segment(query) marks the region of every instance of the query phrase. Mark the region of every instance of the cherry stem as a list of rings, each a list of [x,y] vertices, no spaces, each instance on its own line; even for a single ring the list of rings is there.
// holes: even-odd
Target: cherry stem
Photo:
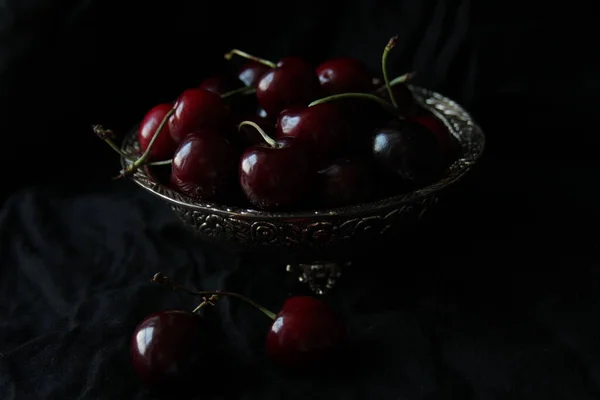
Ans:
[[[242,121],[238,126],[238,131],[241,127],[246,126],[251,126],[256,129],[267,143],[268,144],[272,147],[277,147],[277,142],[273,138],[269,137],[259,125],[252,121]]]
[[[413,79],[417,74],[415,73],[417,72],[410,72],[403,75],[399,76],[395,78],[391,81],[389,83],[390,86],[395,86],[399,84],[401,84]]]
[[[173,160],[172,159],[168,159],[170,160],[159,161],[147,163],[146,165],[151,166],[157,166],[168,165],[172,164]]]
[[[341,93],[316,100],[310,103],[308,107],[310,107],[329,102],[339,100],[353,98],[361,99],[370,100],[374,101],[378,103],[388,111],[396,116],[398,113],[396,108],[380,97],[373,94],[365,93]]]
[[[276,64],[274,62],[257,57],[240,50],[236,49],[232,49],[232,50],[225,54],[224,56],[226,60],[231,60],[234,54],[235,55],[260,63],[271,68],[276,68]]]
[[[174,114],[175,110],[171,109],[164,117],[159,125],[156,130],[154,134],[142,156],[133,162],[124,172],[125,175],[130,174],[136,171],[140,166],[144,164],[149,156],[151,151],[154,144],[158,138],[169,118]]]
[[[115,143],[112,139],[115,136],[113,131],[106,129],[100,125],[93,125],[92,128],[94,133],[102,140],[106,143],[116,152],[122,157],[132,161],[134,161],[135,157],[127,154],[122,151]]]
[[[211,301],[210,297],[214,296],[220,297],[223,296],[233,297],[243,301],[256,308],[272,320],[275,320],[277,316],[276,314],[248,298],[242,295],[236,293],[223,291],[195,291],[179,284],[165,276],[159,272],[152,277],[152,282],[161,284],[169,287],[173,289],[197,296],[202,296],[205,300],[197,307],[195,311],[203,307],[203,303]],[[212,301],[216,300],[214,297]]]
[[[382,61],[381,59],[383,77],[385,85],[387,89],[392,104],[396,109],[398,106],[394,94],[392,90],[392,87],[389,80],[387,68],[387,60],[389,53],[395,46],[398,39],[397,35],[390,39],[385,48],[382,55]]]
[[[97,136],[105,142],[116,152],[122,157],[127,159],[131,161],[135,161],[136,157],[132,155],[127,154],[122,151],[111,138],[114,134],[112,131],[104,128],[100,125],[95,125],[92,127]],[[152,166],[168,165],[172,163],[172,160],[166,160],[164,161],[160,161],[148,163],[147,165]]]
[[[243,88],[236,89],[225,93],[221,95],[221,98],[225,99],[238,94],[251,94],[256,92],[256,88],[250,87],[241,87]]]
[[[214,306],[216,301],[219,299],[219,295],[212,295],[209,297],[203,297],[203,301],[192,311],[192,313],[196,313],[201,309],[209,305]]]

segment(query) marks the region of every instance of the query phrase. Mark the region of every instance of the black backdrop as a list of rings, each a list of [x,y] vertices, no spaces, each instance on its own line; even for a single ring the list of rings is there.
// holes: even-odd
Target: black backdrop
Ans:
[[[271,59],[295,53],[317,62],[333,55],[361,57],[376,71],[383,46],[391,35],[400,34],[400,45],[392,57],[392,68],[400,73],[412,68],[420,72],[417,83],[440,91],[468,107],[488,135],[488,147],[480,167],[462,185],[458,196],[448,200],[415,232],[416,244],[391,252],[385,245],[344,276],[344,285],[331,294],[331,301],[347,318],[354,340],[347,367],[315,377],[286,376],[264,362],[261,349],[265,323],[251,311],[223,301],[217,312],[230,347],[231,366],[220,389],[225,398],[503,399],[600,399],[599,327],[596,322],[600,302],[597,270],[598,180],[598,63],[593,56],[594,13],[575,3],[555,9],[517,2],[425,1],[348,1],[341,5],[322,1],[280,2],[114,1],[0,0],[0,122],[4,203],[0,218],[0,399],[83,399],[146,398],[128,367],[127,340],[134,326],[145,314],[161,308],[192,307],[193,300],[151,286],[146,280],[158,270],[209,289],[224,288],[244,292],[275,308],[297,288],[273,260],[227,254],[193,242],[165,206],[124,182],[108,183],[118,169],[118,158],[91,134],[90,125],[99,122],[124,133],[154,104],[175,98],[180,91],[223,67],[222,53],[235,46]]]

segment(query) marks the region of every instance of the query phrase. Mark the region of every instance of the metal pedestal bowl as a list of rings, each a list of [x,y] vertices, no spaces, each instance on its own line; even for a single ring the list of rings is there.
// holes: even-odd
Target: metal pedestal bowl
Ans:
[[[131,177],[138,185],[166,201],[186,225],[190,227],[202,240],[212,242],[238,252],[268,251],[273,256],[281,257],[283,266],[297,275],[299,280],[307,283],[315,293],[322,294],[334,286],[343,268],[351,264],[353,251],[367,251],[369,243],[379,240],[381,236],[392,231],[410,229],[410,224],[418,223],[419,218],[436,202],[440,193],[463,177],[477,161],[481,155],[485,144],[485,136],[467,112],[453,101],[437,93],[422,88],[410,86],[417,101],[429,110],[447,126],[460,145],[460,155],[446,171],[441,179],[416,191],[367,203],[340,208],[290,212],[269,212],[211,203],[200,203],[159,183],[147,169],[140,169]],[[139,151],[136,130],[132,130],[123,141],[122,150],[129,153]],[[121,164],[125,167],[131,162],[122,158]]]

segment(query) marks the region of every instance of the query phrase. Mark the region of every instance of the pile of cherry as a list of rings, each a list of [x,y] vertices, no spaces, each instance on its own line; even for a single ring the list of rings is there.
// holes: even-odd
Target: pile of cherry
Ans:
[[[138,138],[142,154],[120,154],[132,161],[122,175],[130,174],[141,167],[169,168],[166,185],[198,201],[211,201],[231,205],[250,205],[263,210],[332,207],[356,204],[414,190],[439,178],[456,156],[457,143],[444,124],[417,103],[406,83],[414,75],[410,73],[388,80],[386,60],[397,39],[392,38],[382,54],[383,85],[360,60],[349,58],[333,58],[314,68],[299,57],[285,57],[276,64],[235,49],[224,56],[229,60],[235,55],[250,60],[235,74],[215,75],[204,80],[198,87],[185,90],[173,104],[159,104],[149,111],[139,127]],[[120,152],[103,129],[97,125],[96,131],[116,150]]]
[[[213,326],[198,312],[207,305],[214,305],[221,297],[229,297],[246,302],[260,311],[273,321],[266,337],[266,352],[269,358],[274,364],[287,369],[297,371],[311,367],[342,350],[347,340],[346,326],[325,302],[309,296],[288,297],[277,315],[248,298],[237,293],[221,291],[214,292],[196,291],[184,287],[158,272],[151,281],[189,294],[202,297],[203,301],[191,312],[180,310],[166,310],[150,314],[135,329],[131,339],[131,358],[134,369],[141,381],[149,388],[160,392],[165,391],[172,392],[178,389],[186,390],[191,384],[211,372],[212,362],[224,357],[216,350],[218,337]]]

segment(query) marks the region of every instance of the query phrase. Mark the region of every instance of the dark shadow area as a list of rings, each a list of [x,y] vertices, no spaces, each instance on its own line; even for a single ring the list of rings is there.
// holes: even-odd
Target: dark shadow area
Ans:
[[[306,286],[296,282],[280,260],[268,254],[238,254],[196,240],[164,202],[126,180],[110,181],[120,170],[118,155],[93,135],[90,125],[100,123],[124,135],[157,103],[172,101],[184,89],[196,86],[206,76],[231,67],[222,54],[236,47],[275,61],[286,55],[301,55],[315,65],[335,55],[362,58],[373,71],[380,71],[381,52],[390,35],[399,34],[399,45],[390,58],[390,68],[399,73],[418,70],[415,84],[434,89],[466,106],[488,137],[482,161],[457,185],[451,188],[417,225],[370,247],[354,249],[354,261],[325,300],[345,319],[351,339],[343,352],[307,373],[287,372],[271,365],[263,351],[270,321],[246,304],[225,298],[205,312],[221,339],[213,344],[223,354],[210,373],[198,377],[196,398],[269,399],[512,399],[600,399],[599,361],[600,260],[597,236],[600,168],[598,161],[598,64],[587,42],[595,35],[594,13],[582,6],[526,10],[517,2],[427,1],[346,1],[344,6],[311,0],[296,4],[276,2],[144,2],[35,0],[0,2],[0,131],[3,135],[1,165],[4,172],[0,218],[0,399],[149,399],[130,367],[129,346],[133,329],[149,313],[170,308],[191,310],[202,300],[149,282],[156,271],[196,288],[241,292],[276,312],[288,296],[308,293]],[[573,27],[563,28],[573,13]]]

